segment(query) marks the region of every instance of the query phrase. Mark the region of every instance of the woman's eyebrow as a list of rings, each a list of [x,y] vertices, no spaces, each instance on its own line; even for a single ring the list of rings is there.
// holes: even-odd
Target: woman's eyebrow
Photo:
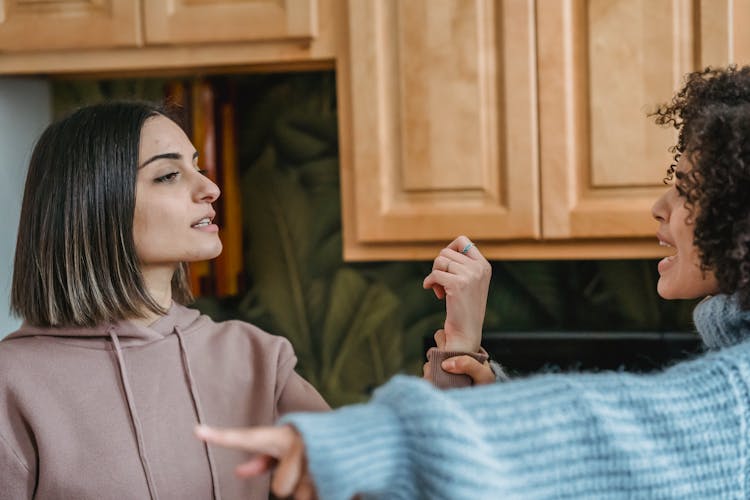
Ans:
[[[144,167],[149,164],[157,160],[162,159],[167,159],[178,160],[182,159],[182,155],[178,153],[163,153],[155,155],[149,159],[139,166],[139,169]],[[194,151],[192,159],[195,160],[199,155],[197,151]]]

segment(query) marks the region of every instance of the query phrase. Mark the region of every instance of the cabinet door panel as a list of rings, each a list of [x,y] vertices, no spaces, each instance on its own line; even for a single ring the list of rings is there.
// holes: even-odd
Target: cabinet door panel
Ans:
[[[132,0],[6,0],[0,2],[0,52],[43,50],[109,48],[140,45],[140,3]]]
[[[146,43],[185,43],[251,41],[269,41],[290,39],[309,40],[317,35],[317,0],[146,0]]]
[[[463,231],[481,239],[531,238],[539,236],[537,136],[536,121],[533,4],[527,0],[492,1],[488,0],[353,0],[349,2],[349,25],[351,68],[352,146],[356,235],[357,242],[444,241]]]
[[[699,0],[697,4],[700,18],[698,23],[700,31],[700,58],[699,67],[714,66],[725,66],[731,63],[739,65],[745,65],[750,64],[750,32],[747,28],[747,22],[750,17],[750,0]]]
[[[683,75],[695,67],[694,3],[689,0],[561,0],[538,3],[539,43],[539,80],[543,222],[544,238],[640,237],[654,235],[656,227],[650,215],[650,205],[665,187],[662,180],[673,156],[668,148],[676,142],[675,131],[658,127],[647,115],[669,99],[681,84]]]

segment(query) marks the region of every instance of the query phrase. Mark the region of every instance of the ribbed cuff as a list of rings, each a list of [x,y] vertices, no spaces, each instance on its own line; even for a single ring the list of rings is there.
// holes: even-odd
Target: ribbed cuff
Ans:
[[[456,351],[442,351],[432,347],[427,352],[427,358],[430,363],[430,368],[429,379],[435,386],[442,389],[453,388],[457,388],[471,386],[473,382],[470,376],[462,374],[455,374],[447,372],[443,369],[441,365],[443,361],[449,358],[457,356],[467,355],[482,363],[488,360],[488,354],[482,348],[480,353],[472,353]]]

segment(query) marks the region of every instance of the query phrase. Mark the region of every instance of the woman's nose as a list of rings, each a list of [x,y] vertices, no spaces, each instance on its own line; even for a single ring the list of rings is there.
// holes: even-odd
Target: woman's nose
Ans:
[[[668,219],[668,204],[666,200],[669,193],[669,189],[656,199],[656,200],[652,206],[651,211],[653,218],[659,222],[666,222]]]
[[[199,184],[196,192],[199,200],[205,202],[212,203],[218,199],[221,193],[219,187],[209,178],[203,175],[199,175]]]

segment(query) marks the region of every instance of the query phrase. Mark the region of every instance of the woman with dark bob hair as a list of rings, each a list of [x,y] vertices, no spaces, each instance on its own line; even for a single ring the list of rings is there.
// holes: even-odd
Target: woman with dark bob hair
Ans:
[[[17,244],[10,306],[24,321],[22,328],[0,341],[0,499],[109,499],[268,498],[269,477],[243,483],[234,479],[234,463],[246,459],[246,453],[211,448],[191,438],[195,422],[219,422],[226,425],[269,425],[288,411],[323,411],[329,408],[314,388],[294,372],[296,358],[289,342],[241,321],[216,322],[183,305],[192,300],[186,281],[185,262],[215,258],[222,249],[212,205],[220,195],[218,187],[200,171],[198,154],[181,128],[161,109],[145,103],[115,102],[88,106],[47,127],[36,145],[28,169]]]
[[[750,68],[727,68],[690,73],[683,88],[655,114],[657,123],[679,130],[674,163],[668,171],[669,188],[653,205],[658,241],[675,252],[658,263],[658,294],[667,299],[706,297],[694,310],[694,322],[708,352],[655,374],[602,373],[596,374],[549,374],[475,388],[440,392],[424,381],[400,376],[377,391],[371,403],[317,415],[301,413],[284,416],[281,427],[226,430],[198,427],[200,439],[259,454],[240,468],[245,476],[260,474],[278,460],[272,490],[277,494],[305,498],[348,499],[360,492],[370,498],[750,498],[750,228]],[[450,279],[464,270],[460,262],[440,255],[424,285],[444,287],[449,297]],[[463,288],[451,290],[455,297],[467,292],[480,296],[486,280],[466,275]],[[475,310],[457,308],[455,301],[448,305],[448,316],[477,319]],[[470,359],[458,371],[466,372],[472,363],[481,370],[488,370]],[[455,356],[442,363],[444,368],[463,358]],[[471,260],[483,260],[476,251]]]

